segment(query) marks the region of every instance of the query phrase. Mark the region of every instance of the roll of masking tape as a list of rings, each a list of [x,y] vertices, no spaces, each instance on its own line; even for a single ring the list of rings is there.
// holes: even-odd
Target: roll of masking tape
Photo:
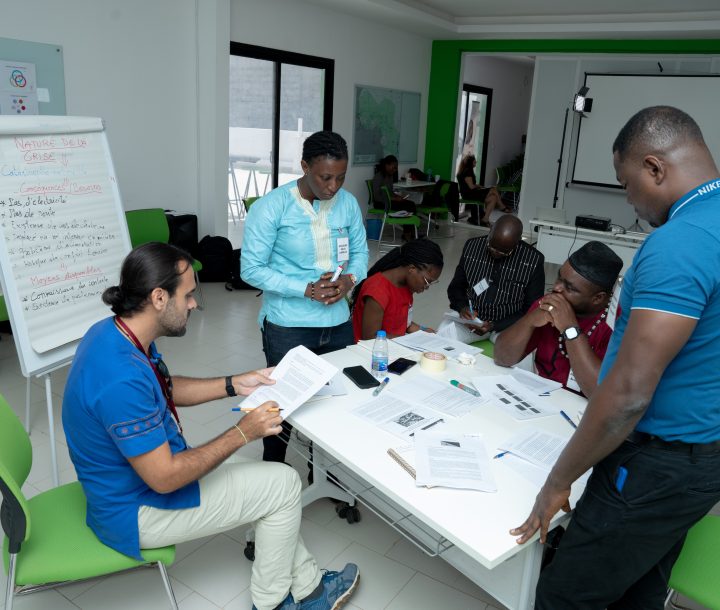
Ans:
[[[447,361],[446,357],[442,354],[434,352],[426,352],[422,354],[420,362],[422,368],[430,372],[440,372],[445,370]]]

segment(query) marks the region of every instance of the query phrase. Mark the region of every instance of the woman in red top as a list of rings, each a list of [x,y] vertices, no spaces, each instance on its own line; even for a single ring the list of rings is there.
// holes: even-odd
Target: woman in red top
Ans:
[[[355,288],[351,305],[355,341],[374,338],[378,330],[385,330],[389,338],[420,330],[432,330],[415,323],[412,319],[413,294],[422,292],[438,281],[443,265],[443,257],[439,245],[427,239],[419,239],[407,243],[390,251],[369,270],[367,278]]]

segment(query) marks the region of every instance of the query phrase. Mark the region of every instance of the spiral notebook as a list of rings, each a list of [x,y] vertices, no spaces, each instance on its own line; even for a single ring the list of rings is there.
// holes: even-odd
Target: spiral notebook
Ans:
[[[390,448],[386,451],[390,457],[414,479],[416,479],[416,470],[413,464],[414,460],[414,454],[415,452],[414,445],[404,445],[397,448]],[[424,486],[430,488],[433,486]]]

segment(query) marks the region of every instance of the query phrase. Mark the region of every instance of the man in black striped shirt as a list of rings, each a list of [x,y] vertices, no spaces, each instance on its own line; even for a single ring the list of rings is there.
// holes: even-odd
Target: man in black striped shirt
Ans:
[[[457,311],[464,320],[476,317],[484,321],[483,327],[474,331],[481,335],[491,332],[500,332],[521,318],[536,299],[543,295],[545,286],[544,256],[534,248],[521,240],[523,228],[522,222],[515,216],[508,214],[499,218],[488,235],[467,240],[453,278],[447,289],[451,309]]]

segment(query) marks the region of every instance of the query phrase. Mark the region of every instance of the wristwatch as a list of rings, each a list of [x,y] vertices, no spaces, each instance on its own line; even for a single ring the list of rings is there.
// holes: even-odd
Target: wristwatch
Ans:
[[[233,397],[237,395],[233,385],[232,382],[232,376],[227,376],[225,379],[225,386],[226,392],[229,397]]]
[[[573,340],[580,336],[581,332],[580,328],[576,326],[571,326],[566,329],[562,334],[565,340],[568,341]]]

